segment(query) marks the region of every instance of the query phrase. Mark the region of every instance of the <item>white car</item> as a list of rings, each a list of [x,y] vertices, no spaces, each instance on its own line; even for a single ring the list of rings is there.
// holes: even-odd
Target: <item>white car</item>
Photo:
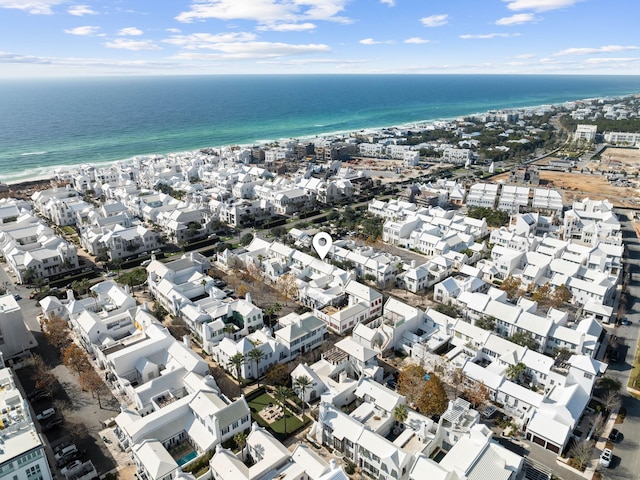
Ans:
[[[35,416],[39,420],[43,420],[48,418],[56,414],[56,410],[52,407],[44,410]]]
[[[81,466],[83,462],[80,460],[74,460],[63,468],[60,471],[62,475],[65,475]]]
[[[610,466],[612,458],[612,450],[607,448],[606,447],[602,453],[599,460],[599,464],[606,468]]]

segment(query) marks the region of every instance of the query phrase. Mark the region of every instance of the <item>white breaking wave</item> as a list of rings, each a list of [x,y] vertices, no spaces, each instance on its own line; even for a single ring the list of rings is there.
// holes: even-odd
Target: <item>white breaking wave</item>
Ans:
[[[30,156],[47,154],[49,152],[43,151],[38,151],[34,152],[29,152],[21,153],[20,156]]]

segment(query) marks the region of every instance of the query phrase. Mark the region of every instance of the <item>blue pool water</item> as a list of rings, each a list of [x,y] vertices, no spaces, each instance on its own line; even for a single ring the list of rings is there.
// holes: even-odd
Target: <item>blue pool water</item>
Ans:
[[[178,459],[177,462],[178,465],[181,466],[189,462],[197,457],[197,451],[193,451]]]

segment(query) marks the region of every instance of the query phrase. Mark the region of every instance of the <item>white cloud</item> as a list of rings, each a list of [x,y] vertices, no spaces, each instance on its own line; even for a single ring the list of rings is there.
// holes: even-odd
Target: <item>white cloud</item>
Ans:
[[[412,37],[407,39],[402,43],[409,44],[425,44],[430,42],[430,40],[419,38],[421,37]]]
[[[429,27],[436,27],[446,25],[448,22],[448,14],[442,14],[440,15],[434,15],[427,17],[421,18],[420,21],[424,26]]]
[[[640,58],[636,57],[622,57],[614,58],[592,58],[585,60],[585,64],[592,65],[619,63],[627,64],[628,63],[636,63],[640,62]]]
[[[210,49],[218,51],[220,53],[183,52],[173,57],[182,60],[207,60],[223,58],[236,59],[274,58],[284,56],[307,54],[324,53],[331,50],[329,46],[322,44],[294,44],[263,42],[237,42],[235,43],[220,43],[208,46]]]
[[[60,4],[66,3],[67,0],[0,0],[0,8],[15,9],[23,10],[31,14],[53,14],[52,6],[53,7]]]
[[[118,31],[117,35],[122,36],[138,36],[143,35],[143,31],[137,28],[133,27],[126,27],[128,28],[124,28],[119,31]]]
[[[98,13],[91,9],[91,7],[87,5],[74,5],[76,6],[72,6],[66,11],[70,14],[76,16],[93,15],[97,15]]]
[[[166,31],[170,33],[176,33],[176,34],[181,32],[181,30],[176,28],[167,28]]]
[[[390,7],[394,7],[395,5],[395,0],[380,0],[381,3],[384,4],[388,5]]]
[[[553,56],[581,55],[587,55],[601,53],[608,53],[626,51],[636,50],[640,49],[640,46],[629,46],[611,45],[595,48],[571,48],[556,52]]]
[[[506,26],[517,25],[532,22],[538,20],[533,14],[527,13],[521,14],[515,14],[509,17],[505,17],[500,19],[495,22],[496,25],[501,25]]]
[[[207,49],[215,49],[217,44],[237,42],[249,42],[255,40],[256,35],[252,33],[240,32],[233,32],[229,33],[217,34],[201,33],[197,33],[189,35],[176,35],[162,41],[173,45],[179,46],[188,50]]]
[[[261,24],[280,23],[293,23],[301,21],[318,20],[323,20],[345,22],[351,22],[347,18],[337,15],[343,11],[348,0],[299,0],[283,2],[278,0],[193,0],[189,10],[181,13],[175,19],[181,22],[188,23],[213,18],[224,20],[252,20]]]
[[[486,39],[501,38],[505,38],[519,36],[521,35],[518,33],[508,34],[510,33],[492,33],[490,34],[470,34],[460,35],[460,39]]]
[[[297,59],[279,60],[270,60],[258,61],[257,63],[268,65],[307,65],[330,64],[344,65],[349,64],[356,64],[367,63],[367,60],[350,60],[327,58],[295,58]]]
[[[525,59],[534,58],[537,56],[536,54],[528,53],[524,54],[520,54],[515,56],[515,58],[521,59]]]
[[[260,31],[277,31],[281,32],[302,31],[312,30],[316,28],[315,24],[307,22],[303,23],[285,23],[262,25],[256,28]]]
[[[82,26],[71,29],[65,29],[64,32],[68,34],[82,36],[87,36],[94,35],[98,33],[101,27],[95,26]]]
[[[569,7],[570,7],[582,0],[503,0],[508,4],[507,8],[514,11],[527,10],[531,10],[539,12],[543,11],[547,11]]]
[[[153,42],[145,40],[133,40],[118,38],[113,41],[107,42],[106,41],[105,46],[109,48],[131,50],[135,51],[146,50],[161,50],[161,47],[157,46]]]
[[[375,40],[372,38],[367,38],[359,41],[360,44],[367,45],[389,44],[393,43],[393,41],[379,41]]]

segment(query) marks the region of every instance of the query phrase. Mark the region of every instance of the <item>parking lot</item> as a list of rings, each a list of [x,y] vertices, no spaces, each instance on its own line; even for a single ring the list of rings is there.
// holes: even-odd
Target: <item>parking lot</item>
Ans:
[[[16,374],[30,403],[33,420],[51,448],[47,449],[50,464],[53,471],[62,469],[68,464],[76,460],[84,461],[91,460],[99,475],[114,470],[118,464],[102,439],[100,432],[103,428],[103,422],[119,413],[119,403],[112,397],[101,399],[102,409],[99,405],[97,398],[92,398],[91,393],[83,391],[79,385],[77,377],[68,370],[60,361],[54,348],[48,345],[42,333],[36,332],[39,347],[33,351],[40,355],[56,377],[58,384],[52,387],[52,393],[35,389],[34,371],[32,367],[18,368]],[[76,454],[66,457],[62,463],[56,459],[52,448],[64,443],[80,445]]]

